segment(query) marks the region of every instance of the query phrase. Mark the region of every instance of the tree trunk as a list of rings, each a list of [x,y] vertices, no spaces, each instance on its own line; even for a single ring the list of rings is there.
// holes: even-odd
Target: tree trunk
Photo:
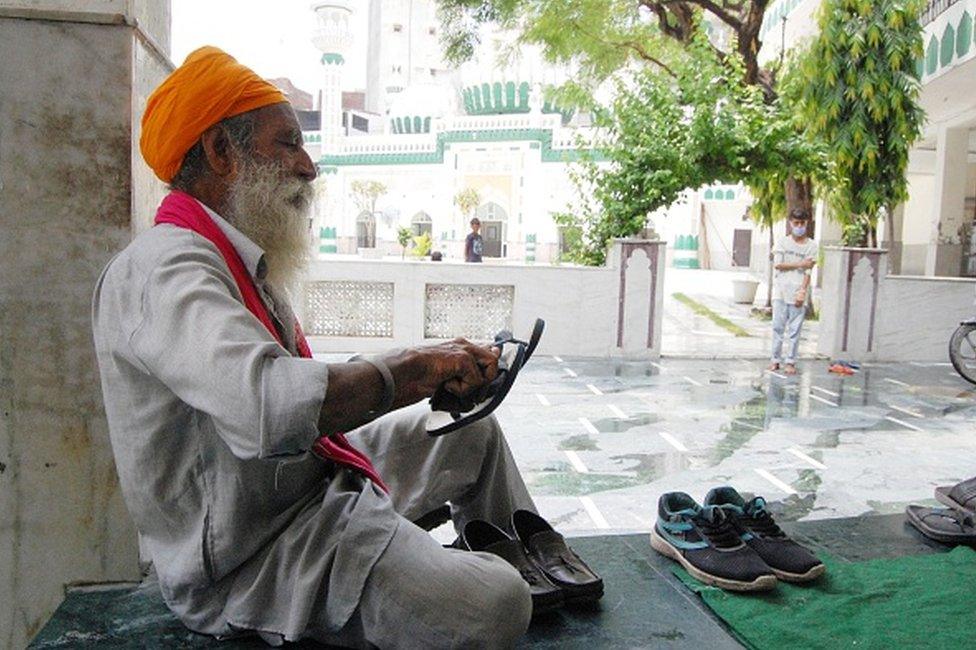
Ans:
[[[772,219],[770,217],[769,232],[769,244],[767,278],[767,293],[765,309],[771,310],[772,306],[772,289],[774,266],[773,260],[774,234],[772,223]]]
[[[703,204],[700,206],[699,249],[699,257],[702,269],[710,269],[710,251],[708,243],[708,234],[705,215],[705,208]]]
[[[804,179],[792,177],[787,179],[785,186],[785,191],[787,206],[787,216],[795,209],[803,210],[809,215],[810,219],[807,232],[807,236],[812,238],[815,234],[815,224],[813,220],[814,212],[813,207],[812,182],[808,179]]]

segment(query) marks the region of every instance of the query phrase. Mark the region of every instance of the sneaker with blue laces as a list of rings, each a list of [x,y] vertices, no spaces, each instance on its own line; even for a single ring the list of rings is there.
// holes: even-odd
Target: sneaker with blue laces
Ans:
[[[658,519],[651,533],[651,546],[658,552],[679,562],[686,571],[699,581],[725,589],[737,591],[759,591],[774,588],[778,580],[773,572],[756,552],[742,541],[731,520],[721,508],[700,505],[684,492],[670,492],[661,496],[658,505]]]
[[[711,489],[704,500],[705,507],[716,507],[724,511],[733,524],[742,541],[755,551],[781,580],[794,583],[811,581],[820,577],[825,571],[825,565],[810,551],[791,539],[782,531],[766,508],[766,500],[758,495],[748,502],[730,485]]]

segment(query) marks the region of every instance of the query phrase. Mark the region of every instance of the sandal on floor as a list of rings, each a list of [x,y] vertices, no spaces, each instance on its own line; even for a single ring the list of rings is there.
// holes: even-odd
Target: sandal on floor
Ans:
[[[932,508],[913,505],[909,505],[906,509],[907,520],[925,536],[937,541],[950,544],[976,544],[976,522],[972,516],[949,508]]]
[[[545,324],[542,319],[537,319],[529,341],[525,342],[513,338],[510,332],[503,331],[496,335],[493,345],[501,348],[498,364],[498,373],[494,380],[472,395],[462,397],[454,395],[441,386],[430,399],[430,412],[427,417],[426,429],[429,436],[440,436],[454,431],[488,416],[501,404],[511,388],[520,370],[532,355],[541,339]]]
[[[940,502],[950,507],[972,516],[976,516],[976,477],[974,477],[963,481],[953,486],[943,486],[935,488],[935,498]]]

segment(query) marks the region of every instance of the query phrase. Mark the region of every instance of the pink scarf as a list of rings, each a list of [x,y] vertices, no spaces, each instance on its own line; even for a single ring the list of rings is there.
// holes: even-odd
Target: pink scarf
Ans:
[[[209,216],[196,199],[185,193],[174,190],[163,199],[155,218],[155,224],[169,224],[190,230],[205,238],[216,246],[224,259],[243,297],[244,305],[264,326],[283,348],[284,344],[271,319],[270,315],[238,253],[221,229]],[[313,445],[312,451],[322,458],[358,471],[371,480],[385,491],[390,492],[367,457],[352,446],[341,432],[330,436],[320,436]],[[311,358],[312,354],[301,328],[296,319],[295,328],[295,340],[300,357]]]

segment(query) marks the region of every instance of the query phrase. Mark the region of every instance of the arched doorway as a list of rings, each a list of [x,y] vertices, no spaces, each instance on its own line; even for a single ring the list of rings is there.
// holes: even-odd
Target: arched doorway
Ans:
[[[476,214],[481,223],[481,233],[483,240],[484,248],[483,257],[504,257],[505,226],[508,218],[507,212],[498,204],[493,202],[489,202],[477,207]]]
[[[426,233],[432,237],[432,219],[426,212],[420,211],[411,218],[411,229],[414,236],[421,236]]]
[[[376,248],[376,224],[375,217],[365,210],[358,215],[356,220],[357,248]]]

